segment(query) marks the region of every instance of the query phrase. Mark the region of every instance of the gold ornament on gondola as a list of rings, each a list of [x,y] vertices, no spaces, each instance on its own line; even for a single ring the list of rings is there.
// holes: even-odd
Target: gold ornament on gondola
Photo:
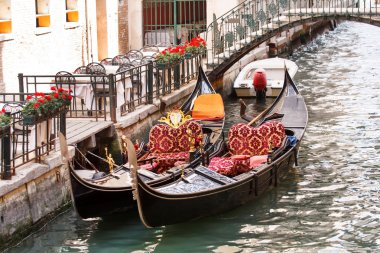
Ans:
[[[192,118],[189,114],[185,116],[184,112],[180,110],[173,110],[168,112],[167,113],[167,117],[162,117],[157,121],[164,123],[165,123],[174,128],[178,128],[179,127],[188,121],[192,120]]]
[[[107,162],[109,166],[109,172],[112,173],[113,173],[113,167],[115,162],[114,161],[112,157],[112,154],[108,153],[108,151],[107,147],[105,148],[106,158]]]

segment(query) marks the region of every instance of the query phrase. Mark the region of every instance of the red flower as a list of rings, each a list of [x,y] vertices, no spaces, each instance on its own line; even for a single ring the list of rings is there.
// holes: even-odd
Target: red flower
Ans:
[[[43,99],[38,99],[38,102],[42,104],[45,104],[47,102]]]
[[[50,95],[46,95],[48,96],[45,96],[45,98],[48,102],[49,101],[52,99]]]
[[[62,98],[65,99],[66,99],[66,95],[64,94],[62,94]]]
[[[40,106],[40,104],[36,103],[34,104],[34,108],[39,108]]]
[[[69,95],[68,96],[67,98],[70,100],[72,100],[73,96]]]
[[[54,86],[50,88],[53,92],[54,91],[56,90],[56,87]]]
[[[30,95],[29,94],[26,98],[26,100],[28,100],[32,99],[32,96]]]
[[[6,112],[5,108],[2,108],[1,112],[4,113]]]
[[[55,98],[59,98],[59,94],[58,93],[54,93],[53,95]]]

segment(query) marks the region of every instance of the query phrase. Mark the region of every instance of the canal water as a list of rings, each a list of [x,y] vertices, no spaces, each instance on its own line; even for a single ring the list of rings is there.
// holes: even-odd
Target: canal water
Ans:
[[[301,146],[299,157],[299,167],[294,168],[287,179],[276,188],[267,192],[256,201],[234,210],[223,214],[188,223],[152,229],[144,228],[135,212],[119,215],[104,219],[80,220],[72,209],[59,216],[15,247],[6,251],[11,253],[72,252],[110,253],[129,252],[137,253],[150,252],[245,252],[380,252],[380,246],[380,49],[380,28],[358,23],[343,23],[335,30],[318,38],[314,41],[294,52],[292,58],[300,67],[295,79],[306,100],[309,112],[309,125]],[[237,98],[231,98],[226,104],[229,124],[240,120],[238,102]],[[250,110],[261,110],[254,105]]]

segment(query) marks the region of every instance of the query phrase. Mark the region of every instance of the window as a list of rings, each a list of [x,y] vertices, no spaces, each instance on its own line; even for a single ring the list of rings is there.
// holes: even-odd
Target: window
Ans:
[[[12,31],[11,9],[11,0],[0,0],[0,34],[5,33],[11,33]]]
[[[49,4],[49,0],[36,0],[36,27],[50,27],[50,19]]]
[[[66,0],[66,22],[78,22],[79,18],[78,17],[78,11],[77,7],[78,3],[77,4],[78,0]]]

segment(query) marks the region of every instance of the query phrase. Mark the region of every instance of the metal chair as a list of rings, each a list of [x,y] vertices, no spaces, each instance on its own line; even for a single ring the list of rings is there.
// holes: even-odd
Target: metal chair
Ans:
[[[112,60],[114,59],[110,58],[105,58],[99,62],[101,63],[99,64],[104,65],[112,65]]]
[[[93,63],[89,63],[86,67],[87,69],[87,73],[89,74],[96,75],[102,74],[106,74],[106,72],[105,68],[102,64],[95,62],[91,62]]]
[[[93,107],[94,101],[95,103],[95,110],[97,110],[101,111],[102,109],[102,100],[104,104],[104,112],[106,111],[107,101],[107,97],[109,97],[109,80],[105,70],[104,66],[99,63],[95,62],[94,62],[87,64],[87,72],[91,75],[90,78],[94,94],[94,98],[91,105],[91,110]],[[98,104],[98,108],[96,108],[97,106]]]
[[[75,101],[76,93],[75,89],[76,81],[76,80],[72,73],[65,71],[60,71],[56,73],[55,78],[55,84],[57,88],[62,88],[67,90],[71,90],[73,93],[74,100],[70,105],[70,109],[77,110]]]
[[[130,51],[126,53],[126,56],[132,61],[137,59],[141,59],[143,58],[143,54],[138,50],[130,50]]]
[[[76,69],[75,69],[73,73],[76,74],[88,74],[87,71],[87,67],[85,66],[81,66],[79,67]]]
[[[125,55],[119,55],[115,56],[112,60],[112,65],[119,65],[126,64],[130,63],[130,59]]]

